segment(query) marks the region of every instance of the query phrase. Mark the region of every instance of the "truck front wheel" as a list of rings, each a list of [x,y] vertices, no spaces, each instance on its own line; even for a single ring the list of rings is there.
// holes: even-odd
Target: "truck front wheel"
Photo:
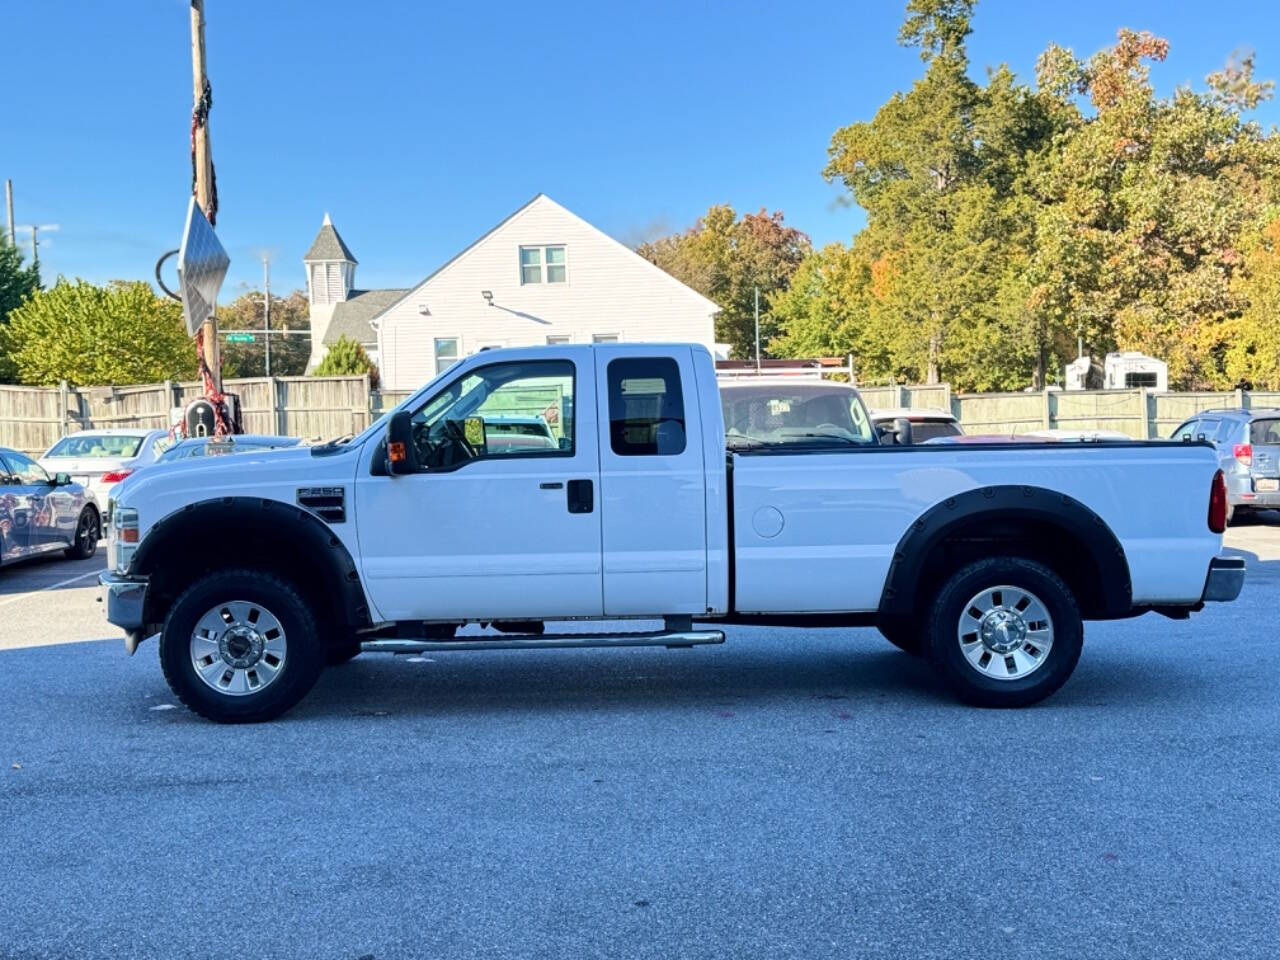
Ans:
[[[1083,630],[1080,612],[1070,588],[1051,569],[1039,563],[1015,556],[981,560],[967,565],[948,578],[934,598],[928,616],[926,637],[930,662],[952,691],[963,701],[984,707],[1019,707],[1039,702],[1058,690],[1072,674],[1082,650]]]
[[[181,594],[170,609],[160,639],[160,657],[165,677],[176,696],[193,711],[211,720],[228,724],[271,720],[294,706],[313,687],[324,665],[326,653],[311,609],[292,583],[272,571],[239,569],[205,575]]]

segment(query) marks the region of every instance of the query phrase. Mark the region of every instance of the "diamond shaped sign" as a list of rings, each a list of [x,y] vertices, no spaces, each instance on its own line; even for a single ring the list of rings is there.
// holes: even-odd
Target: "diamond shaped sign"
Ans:
[[[184,317],[189,335],[194,337],[205,320],[213,314],[218,293],[228,270],[230,259],[194,197],[191,197],[177,263]]]

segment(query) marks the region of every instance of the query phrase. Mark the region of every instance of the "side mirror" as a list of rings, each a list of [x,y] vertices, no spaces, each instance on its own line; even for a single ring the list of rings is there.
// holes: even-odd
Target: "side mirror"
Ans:
[[[894,422],[894,429],[896,436],[896,443],[899,445],[912,445],[913,441],[913,431],[911,421],[906,418],[895,418]]]
[[[474,451],[476,456],[483,456],[487,454],[487,438],[484,417],[477,415],[465,417],[463,423],[463,433],[468,444]]]
[[[396,412],[390,417],[386,432],[387,465],[388,473],[393,476],[418,472],[417,453],[413,438],[412,414],[408,411],[402,410]]]
[[[72,484],[72,478],[67,472],[57,472],[53,478],[53,486],[66,486]]]

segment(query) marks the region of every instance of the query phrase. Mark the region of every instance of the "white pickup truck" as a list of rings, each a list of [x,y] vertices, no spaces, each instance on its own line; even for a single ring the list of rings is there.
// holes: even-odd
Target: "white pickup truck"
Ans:
[[[301,700],[324,668],[362,652],[643,645],[683,647],[724,641],[721,624],[878,628],[901,648],[925,656],[959,698],[983,706],[1022,706],[1042,700],[1067,681],[1082,650],[1082,621],[1158,612],[1181,619],[1211,600],[1232,601],[1243,587],[1244,561],[1219,556],[1227,507],[1213,448],[1196,442],[918,446],[884,445],[852,389],[844,406],[780,398],[765,413],[791,416],[783,441],[753,435],[749,410],[727,435],[712,358],[697,345],[610,344],[491,350],[461,360],[360,435],[330,444],[155,466],[121,488],[109,528],[109,572],[101,578],[107,618],[125,630],[128,651],[158,632],[162,668],[177,697],[204,717],[229,722],[272,719]],[[555,442],[536,445],[493,444],[484,420],[540,418]],[[601,622],[554,635],[544,624],[572,620]],[[662,620],[662,630],[627,631],[624,620]]]

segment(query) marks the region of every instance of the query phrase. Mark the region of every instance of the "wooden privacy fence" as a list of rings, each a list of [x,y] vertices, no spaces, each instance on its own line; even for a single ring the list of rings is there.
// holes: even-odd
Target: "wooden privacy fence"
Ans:
[[[1280,393],[1251,391],[1160,393],[1144,389],[1100,391],[1041,391],[1026,393],[953,395],[948,384],[872,386],[858,388],[870,408],[949,409],[969,434],[1011,434],[1047,429],[1116,430],[1137,438],[1167,437],[1178,424],[1201,410],[1226,407],[1280,408]],[[65,433],[92,428],[168,428],[172,410],[202,393],[199,382],[168,382],[159,384],[107,387],[33,387],[0,385],[0,445],[39,455]],[[256,378],[227,381],[224,388],[241,396],[242,422],[246,432],[324,438],[357,432],[410,395],[408,391],[372,392],[367,376]]]
[[[64,434],[85,429],[121,428],[166,429],[171,423],[171,411],[203,393],[200,382],[167,382],[158,384],[106,387],[50,387],[0,386],[0,444],[30,453],[42,453]],[[242,424],[246,432],[310,437],[330,437],[362,431],[371,421],[371,412],[381,404],[372,400],[368,377],[292,377],[227,380],[223,388],[240,396]]]

